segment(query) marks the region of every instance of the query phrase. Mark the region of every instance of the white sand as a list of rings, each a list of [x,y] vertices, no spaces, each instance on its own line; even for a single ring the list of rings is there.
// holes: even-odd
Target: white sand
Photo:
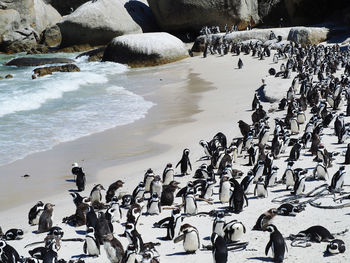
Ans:
[[[211,56],[205,59],[198,57],[187,59],[192,73],[211,83],[214,89],[198,94],[200,112],[194,115],[191,122],[183,123],[165,130],[149,139],[159,145],[167,145],[166,151],[154,156],[137,160],[129,163],[107,168],[98,172],[98,182],[106,187],[119,178],[126,181],[123,191],[131,193],[138,182],[142,180],[145,170],[152,167],[156,174],[161,174],[166,164],[171,161],[174,165],[180,160],[183,148],[189,148],[193,169],[191,176],[178,179],[183,187],[201,163],[194,161],[203,155],[203,150],[198,144],[200,139],[210,140],[219,130],[227,136],[229,142],[234,137],[241,136],[238,127],[237,121],[241,119],[251,124],[251,103],[254,92],[262,84],[261,79],[266,77],[268,69],[272,66],[272,57],[263,61],[242,55],[244,66],[242,70],[236,69],[238,57],[229,55],[223,57]],[[269,238],[269,233],[250,231],[260,214],[277,205],[270,202],[273,197],[289,194],[284,191],[285,186],[281,185],[269,190],[269,197],[265,199],[256,199],[249,195],[249,206],[245,208],[242,213],[228,217],[226,221],[236,219],[244,223],[248,231],[241,240],[249,242],[248,250],[237,252],[229,252],[229,262],[250,262],[269,261],[269,257],[265,256],[264,251]],[[275,217],[274,223],[285,237],[317,224],[323,225],[333,233],[342,231],[348,227],[348,218],[350,209],[325,210],[309,207],[295,217]],[[29,227],[27,223],[27,214],[30,208],[35,203],[28,203],[13,209],[0,212],[0,225],[4,231],[10,228],[21,228],[25,231],[24,240],[8,242],[23,256],[28,256],[27,249],[23,248],[25,244],[43,240],[46,234],[32,234],[36,227]],[[346,262],[350,252],[329,258],[323,258],[323,252],[326,247],[326,243],[314,244],[309,248],[295,248],[290,246],[290,241],[287,241],[288,253],[285,262]],[[64,228],[65,234],[64,238],[85,237],[79,233],[86,227],[74,228],[61,223],[62,217],[74,214],[75,206],[66,191],[57,196],[43,197],[42,201],[56,203],[54,224]],[[175,244],[171,241],[161,241],[161,246],[157,248],[160,254],[160,262],[177,262],[184,260],[188,262],[201,263],[213,261],[210,251],[198,251],[193,255],[184,255],[181,243]],[[153,223],[169,215],[170,210],[164,210],[160,216],[143,216],[139,219],[141,224],[138,228],[145,242],[151,241],[158,242],[158,238],[166,235],[166,230],[152,228]],[[211,235],[212,219],[208,217],[192,217],[184,219],[184,223],[191,223],[199,229],[201,244],[207,245],[211,242],[207,239]],[[67,260],[72,257],[78,257],[83,254],[82,243],[76,242],[65,242],[59,253],[59,257]],[[331,133],[331,129],[325,129],[322,141],[329,151],[344,151],[344,146],[340,147],[335,143],[335,137],[326,135]],[[306,150],[302,150],[301,160],[293,167],[314,168],[316,163],[312,161],[313,157],[303,155]],[[207,211],[224,206],[220,203],[210,206],[201,201],[198,211]],[[280,158],[273,163],[280,168],[278,175],[280,179],[286,166],[285,158]],[[334,174],[344,157],[340,155],[329,170],[330,177]],[[232,167],[246,172],[250,167],[240,165],[247,163],[248,159],[239,158],[239,163]],[[102,255],[96,259],[85,259],[86,262],[108,262],[102,248]],[[306,182],[306,192],[323,183],[324,182]],[[122,226],[115,224],[115,235],[121,234],[124,230]],[[264,109],[276,108],[277,105],[264,104]],[[342,237],[346,244],[350,243],[349,234]],[[126,248],[127,240],[121,237],[117,237]],[[281,88],[272,80],[268,83],[277,89]],[[93,185],[89,185],[83,194],[87,196]],[[191,91],[192,86],[189,82],[188,92],[199,92],[198,88]],[[282,113],[274,113],[269,116],[271,120]],[[218,202],[218,194],[213,197]],[[214,192],[219,192],[217,186]],[[75,187],[73,182],[70,189]],[[182,201],[177,199],[177,204]],[[208,86],[202,88],[207,90]],[[289,153],[290,148],[285,152]],[[308,174],[312,173],[311,169]]]

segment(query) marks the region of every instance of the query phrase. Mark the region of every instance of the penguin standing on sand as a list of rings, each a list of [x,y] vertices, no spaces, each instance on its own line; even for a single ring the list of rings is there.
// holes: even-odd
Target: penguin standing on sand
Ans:
[[[294,187],[295,181],[295,175],[293,170],[292,167],[294,164],[293,160],[292,162],[291,160],[288,164],[284,174],[282,178],[282,181],[285,185],[286,183],[286,189],[287,191],[290,186]]]
[[[300,153],[302,146],[298,141],[292,148],[290,152],[289,159],[287,160],[292,161],[297,161],[299,159],[300,155]]]
[[[105,213],[101,212],[99,212],[98,215],[98,220],[96,224],[95,231],[95,235],[96,239],[100,244],[100,245],[104,244],[104,239],[106,235],[112,233],[110,227],[110,223],[106,218]]]
[[[180,225],[181,213],[180,209],[176,208],[174,209],[173,209],[170,217],[167,217],[154,224],[154,227],[162,227],[166,226],[167,230],[167,234],[166,237],[160,238],[163,240],[172,240],[175,236],[176,232],[177,234],[180,228]]]
[[[245,195],[246,194],[250,193],[250,190],[253,184],[254,176],[253,172],[250,170],[249,172],[248,170],[247,176],[244,177],[241,182],[241,186],[244,191]]]
[[[89,227],[87,230],[87,234],[86,235],[84,244],[83,249],[85,254],[89,256],[98,257],[100,254],[100,243],[96,240],[95,235],[95,231],[93,227]]]
[[[237,241],[241,240],[242,236],[246,233],[246,229],[242,222],[238,222],[237,220],[233,220],[225,224],[223,231],[224,229],[224,237],[227,243],[237,242]]]
[[[277,166],[273,166],[271,171],[270,174],[266,176],[266,182],[265,182],[267,187],[272,187],[276,185],[277,181],[277,172],[279,168]]]
[[[125,226],[125,235],[129,242],[129,244],[133,244],[135,246],[135,250],[138,252],[143,251],[144,249],[144,243],[141,236],[137,230],[136,229],[135,225],[130,223],[127,223]]]
[[[224,232],[224,227],[226,223],[225,216],[224,212],[219,211],[221,212],[217,213],[216,217],[213,222],[212,231],[212,232],[217,234],[222,237],[224,237],[225,233]]]
[[[117,195],[117,191],[124,186],[124,182],[120,180],[117,180],[117,181],[111,184],[108,189],[106,193],[106,202],[109,203],[112,199],[113,197]],[[104,190],[103,187],[100,189],[103,190]],[[98,201],[101,202],[101,201],[102,200]],[[91,202],[93,202],[92,200]]]
[[[174,200],[174,194],[175,192],[178,188],[179,183],[175,181],[173,181],[168,184],[169,185],[164,185],[163,188],[161,195],[161,205],[166,205],[170,206],[173,204]]]
[[[156,175],[158,176],[155,176],[151,183],[150,187],[151,189],[151,196],[153,193],[157,193],[159,197],[160,195],[161,197],[162,189],[162,184],[160,176]]]
[[[147,214],[152,215],[157,215],[161,213],[161,208],[160,201],[159,197],[157,193],[153,193],[151,197],[148,202],[147,207]]]
[[[38,201],[35,206],[32,207],[29,212],[28,217],[28,223],[31,225],[36,225],[40,222],[39,221],[40,216],[44,209],[44,205],[43,202],[39,201]]]
[[[258,97],[256,92],[254,95],[254,97],[252,103],[252,109],[253,111],[257,109],[260,102]]]
[[[264,177],[260,177],[256,183],[256,185],[254,191],[254,196],[256,196],[258,198],[266,198],[268,196],[267,185],[264,180]]]
[[[294,186],[294,191],[290,193],[294,195],[299,195],[303,193],[305,190],[305,183],[306,177],[304,175],[305,173],[301,170],[303,169],[295,169],[294,171],[296,180]]]
[[[168,163],[165,168],[163,172],[163,176],[162,181],[163,179],[163,185],[167,185],[172,181],[174,180],[174,170],[171,163]]]
[[[74,176],[74,180],[76,180],[76,177],[79,172],[83,170],[82,169],[78,164],[79,163],[74,163],[73,162],[71,171]]]
[[[241,69],[242,69],[243,65],[243,63],[241,59],[242,58],[239,58],[238,63],[238,68]]]
[[[101,191],[106,189],[104,189],[104,187],[100,184],[98,184],[94,186],[90,194],[90,200],[93,205],[96,204],[100,204],[102,201],[102,196]],[[107,199],[107,196],[106,197]],[[108,199],[109,201],[109,198]]]
[[[76,175],[76,185],[79,192],[84,191],[85,189],[86,182],[86,178],[85,174],[82,169],[81,167],[77,172]]]
[[[184,200],[184,212],[188,215],[195,215],[197,212],[197,204],[196,199],[194,195],[193,191],[188,191],[190,192],[186,193]]]
[[[248,200],[245,194],[244,195],[244,191],[238,182],[238,181],[233,178],[231,178],[230,181],[232,182],[233,186],[233,191],[229,201],[230,209],[232,209],[234,213],[238,213],[242,212],[244,205],[245,202],[247,207],[248,205]]]
[[[200,248],[200,244],[199,233],[196,227],[193,226],[189,224],[183,224],[180,229],[180,233],[184,233],[174,239],[174,243],[179,243],[177,242],[183,241],[183,245],[184,249],[187,253],[194,253]]]
[[[107,256],[111,263],[120,263],[124,255],[124,250],[122,245],[119,240],[114,237],[113,234],[109,233],[104,237],[104,241],[103,242],[104,246]]]
[[[38,229],[38,233],[47,232],[49,231],[53,224],[52,217],[53,219],[53,209],[54,205],[50,203],[46,203],[48,204],[45,204],[44,210],[39,219]]]
[[[340,191],[342,188],[344,184],[345,174],[345,166],[340,166],[338,171],[334,174],[331,181],[331,185],[329,186],[329,190],[332,191]]]
[[[133,200],[136,200],[138,198],[142,198],[144,197],[145,189],[145,184],[142,180],[135,189],[134,189],[132,194]]]
[[[266,231],[270,232],[270,239],[266,246],[265,250],[265,254],[267,257],[270,247],[273,253],[274,262],[282,263],[284,259],[287,248],[287,246],[284,239],[282,235],[278,230],[276,226],[271,224],[266,227]]]
[[[183,150],[183,154],[181,160],[177,163],[176,168],[181,164],[180,167],[181,171],[181,175],[183,175],[183,176],[188,174],[188,166],[192,172],[192,168],[191,163],[189,159],[189,156],[190,150],[186,148],[186,149]]]
[[[226,263],[227,261],[228,253],[226,241],[225,242],[224,238],[219,235],[215,233],[212,233],[211,237],[211,241],[213,246],[212,251],[214,262],[215,263]]]
[[[155,176],[155,175],[152,169],[150,167],[146,172],[144,176],[145,193],[149,193],[151,190],[151,183],[153,180]]]
[[[219,199],[221,203],[225,203],[229,202],[231,194],[231,183],[229,180],[229,179],[228,175],[224,174],[221,179],[220,182],[219,195]]]

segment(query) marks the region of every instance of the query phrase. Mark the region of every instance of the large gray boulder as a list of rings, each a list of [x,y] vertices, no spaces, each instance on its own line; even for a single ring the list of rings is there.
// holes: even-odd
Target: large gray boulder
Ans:
[[[329,33],[329,29],[325,28],[307,27],[296,27],[291,29],[288,36],[288,40],[299,44],[303,46],[315,44],[318,44],[326,40],[327,40]]]
[[[47,4],[42,0],[0,0],[0,51],[3,51],[11,53],[27,51],[35,47],[40,38],[41,32],[46,28],[54,25],[61,20],[61,16],[52,6]]]
[[[152,16],[147,5],[139,1],[115,0],[99,0],[95,2],[90,1],[82,5],[71,14],[65,17],[63,21],[57,25],[61,28],[62,40],[62,46],[70,46],[80,44],[101,45],[109,43],[114,37],[126,34],[139,33],[143,33],[142,26],[149,29],[155,26],[154,20],[146,18]]]
[[[241,28],[245,28],[250,23],[253,25],[258,23],[259,19],[258,12],[258,4],[257,0],[251,0],[249,1],[243,0],[164,0],[148,0],[149,5],[156,18],[159,25],[163,30],[170,31],[199,31],[203,26],[210,25],[220,26],[222,31],[226,24],[230,27],[233,25],[237,25]]]
[[[179,39],[167,33],[147,33],[143,34],[134,34],[126,35],[114,38],[105,50],[102,61],[111,61],[126,64],[132,67],[136,67],[153,66],[173,62],[184,58],[188,56],[188,52],[185,47],[184,43]]]

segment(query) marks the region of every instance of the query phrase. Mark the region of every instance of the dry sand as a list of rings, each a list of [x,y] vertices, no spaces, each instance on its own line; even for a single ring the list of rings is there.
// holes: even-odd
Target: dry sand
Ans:
[[[73,178],[69,175],[70,161],[84,159],[83,166],[96,172],[96,181],[106,187],[119,178],[126,182],[123,191],[130,193],[143,177],[146,168],[153,168],[156,174],[161,174],[165,166],[169,162],[176,164],[180,158],[184,148],[189,148],[193,169],[192,174],[183,178],[177,177],[183,187],[191,179],[194,172],[200,165],[196,160],[204,154],[198,143],[201,139],[209,140],[219,131],[223,132],[229,140],[240,135],[237,122],[240,118],[251,124],[251,102],[255,90],[261,86],[261,79],[266,78],[268,69],[272,66],[272,57],[263,61],[247,56],[241,55],[244,65],[242,70],[237,69],[238,56],[222,56],[196,57],[188,59],[165,69],[170,76],[179,76],[180,84],[164,85],[156,95],[149,94],[160,101],[168,96],[172,99],[163,103],[169,103],[169,111],[163,112],[163,118],[148,117],[141,121],[144,125],[134,124],[126,126],[121,139],[116,142],[112,141],[117,137],[114,133],[117,129],[69,143],[42,154],[21,164],[28,164],[35,159],[35,165],[39,165],[43,159],[47,161],[47,157],[63,158],[65,166],[61,168],[62,180],[61,193],[54,196],[42,194],[37,184],[37,195],[42,201],[56,204],[54,224],[62,227],[65,232],[65,238],[84,237],[84,227],[74,228],[61,223],[62,218],[74,213],[75,207],[67,190],[75,189],[75,184],[64,180]],[[229,252],[229,262],[259,262],[272,260],[264,254],[270,233],[250,231],[260,214],[278,205],[271,203],[272,198],[290,193],[284,191],[285,186],[281,185],[269,190],[269,197],[265,199],[257,199],[249,195],[249,205],[238,215],[233,214],[225,220],[237,219],[246,226],[247,232],[241,240],[249,242],[248,250],[236,252]],[[325,226],[333,233],[342,231],[348,227],[349,208],[333,210],[323,210],[307,206],[305,211],[294,217],[275,217],[274,223],[285,237],[317,224]],[[44,240],[45,234],[33,234],[36,228],[27,225],[27,214],[30,208],[35,202],[24,202],[14,208],[0,212],[0,225],[5,231],[10,228],[22,228],[25,232],[23,240],[8,242],[24,256],[28,256],[27,249],[23,248],[25,244]],[[346,262],[350,252],[329,258],[322,257],[327,243],[315,244],[308,248],[293,248],[287,240],[288,252],[285,262]],[[181,243],[175,244],[171,241],[161,241],[161,245],[158,249],[161,262],[178,262],[182,260],[189,262],[212,262],[211,251],[198,251],[193,255],[185,255]],[[169,215],[170,210],[164,210],[160,216],[141,216],[138,229],[145,241],[159,242],[158,238],[165,236],[167,230],[152,228],[153,223]],[[199,229],[201,244],[210,244],[209,238],[213,219],[208,217],[190,217],[184,219],[184,223],[191,223]],[[123,142],[124,136],[127,142],[131,142],[134,135],[138,138],[129,153],[140,152],[135,159],[128,159],[127,163],[118,162],[119,156],[113,154],[113,149],[118,147],[118,142]],[[83,255],[82,242],[66,242],[58,253],[61,259],[77,258]],[[310,168],[316,167],[311,156],[302,156],[295,167]],[[280,158],[273,163],[279,167],[278,177],[281,178],[286,166],[285,158]],[[344,151],[334,144],[335,137],[328,139],[329,135],[323,141],[330,150]],[[198,211],[206,211],[225,206],[217,202],[212,207],[201,201]],[[103,248],[102,255],[96,259],[85,258],[85,262],[108,262]],[[249,167],[241,165],[249,161],[240,157],[238,164],[232,167],[247,172]],[[344,157],[340,156],[329,171],[331,177],[337,169],[338,163],[342,162]],[[324,182],[307,182],[305,191],[309,191]],[[115,236],[125,231],[121,225],[115,224]],[[156,105],[148,114],[157,116],[157,111],[164,109]],[[11,202],[13,195],[1,196],[2,203]],[[108,149],[103,158],[97,158],[98,162],[93,160],[104,148]],[[89,185],[83,195],[88,195],[94,183],[88,176]],[[277,89],[281,88],[274,81],[269,79],[270,88]],[[277,108],[275,104],[264,103],[264,109]],[[349,245],[349,233],[341,238]],[[118,237],[126,248],[127,242],[126,238]],[[12,184],[5,182],[1,187],[10,188]],[[163,68],[159,67],[155,73],[161,75]],[[70,153],[77,147],[82,147],[78,152]],[[32,179],[27,179],[26,184],[33,184]],[[325,129],[324,134],[331,133],[330,129]],[[51,168],[56,168],[59,162],[55,162]],[[272,113],[271,119],[280,114]],[[214,200],[218,202],[218,195],[214,195]],[[151,119],[151,125],[145,123]],[[25,189],[20,189],[25,196]],[[128,148],[129,144],[121,146]],[[149,127],[138,130],[141,127]]]

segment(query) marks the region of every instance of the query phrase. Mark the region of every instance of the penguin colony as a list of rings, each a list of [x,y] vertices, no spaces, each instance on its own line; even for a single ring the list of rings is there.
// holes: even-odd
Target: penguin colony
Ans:
[[[302,202],[308,197],[306,192],[320,186],[319,198],[330,196],[335,200],[350,199],[346,193],[346,165],[350,164],[350,147],[347,143],[349,128],[344,116],[350,116],[349,76],[350,72],[350,50],[342,50],[337,46],[308,46],[303,48],[295,44],[289,44],[278,50],[273,57],[273,62],[280,60],[284,62],[275,75],[292,83],[285,97],[280,101],[276,112],[267,113],[263,107],[268,104],[263,102],[258,94],[253,94],[252,111],[252,121],[244,120],[235,121],[243,135],[230,140],[220,131],[209,141],[203,140],[199,142],[205,155],[196,162],[198,169],[192,172],[191,149],[184,149],[180,160],[174,169],[171,163],[166,164],[161,176],[151,169],[146,170],[142,180],[127,192],[123,192],[124,182],[116,179],[106,190],[102,184],[95,185],[90,193],[86,192],[86,174],[76,162],[71,170],[76,182],[77,192],[71,193],[75,213],[60,220],[54,218],[55,205],[39,201],[29,210],[28,222],[36,233],[46,235],[40,246],[29,244],[27,255],[19,255],[15,248],[18,240],[26,237],[21,229],[11,229],[4,233],[0,230],[0,262],[8,263],[27,262],[68,262],[60,257],[59,249],[67,242],[82,242],[80,252],[72,251],[72,255],[84,254],[67,260],[71,262],[83,262],[88,259],[96,263],[104,252],[110,262],[167,262],[166,256],[161,257],[159,251],[166,242],[174,242],[177,251],[201,257],[211,249],[213,262],[224,263],[228,261],[230,251],[241,251],[236,253],[247,253],[247,261],[271,258],[273,262],[288,261],[288,251],[295,248],[287,242],[287,237],[310,242],[327,242],[324,246],[325,255],[333,255],[346,252],[346,243],[321,225],[327,223],[318,218],[314,225],[304,230],[298,228],[299,214],[320,202]],[[262,59],[270,57],[270,49],[257,42],[248,44],[234,43],[228,50],[238,56],[241,52]],[[158,236],[142,236],[143,220],[152,220],[155,233],[163,232]],[[255,235],[259,243],[266,243],[265,251],[254,251],[254,245],[244,241],[247,234]],[[248,206],[255,206],[256,214],[252,224],[240,220]],[[83,235],[63,239],[66,224],[73,228],[79,228]],[[196,228],[197,221],[205,221],[211,231],[205,235]],[[331,137],[339,151],[331,151],[330,147],[321,141],[326,137]],[[269,192],[276,193],[286,201],[277,204],[269,199]],[[271,210],[261,211],[258,205],[262,202],[271,202]],[[303,169],[297,166],[301,161],[307,162],[310,169]],[[337,155],[343,156],[344,163],[332,162]],[[244,55],[238,62],[238,69],[243,67]],[[286,162],[286,170],[274,165]],[[284,233],[279,229],[290,229]],[[340,229],[331,229],[334,233]]]

